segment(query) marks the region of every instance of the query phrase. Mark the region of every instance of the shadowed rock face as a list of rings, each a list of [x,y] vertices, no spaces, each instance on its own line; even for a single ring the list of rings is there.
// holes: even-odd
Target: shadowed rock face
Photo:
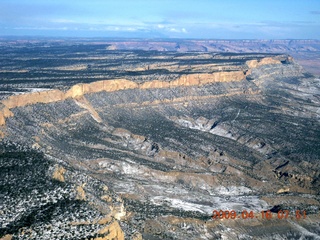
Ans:
[[[46,80],[36,78],[29,72],[5,74],[7,87],[1,87],[8,97],[3,99],[0,118],[2,138],[1,166],[7,171],[1,171],[1,194],[5,196],[4,211],[1,216],[2,226],[0,234],[24,239],[60,237],[64,239],[82,238],[111,239],[237,239],[240,235],[244,239],[281,239],[306,237],[315,238],[319,235],[319,161],[320,151],[319,94],[320,80],[307,73],[287,55],[253,54],[167,53],[101,50],[93,52],[83,51],[80,58],[74,51],[65,56],[61,64],[42,66]],[[219,210],[235,210],[239,217],[244,210],[255,212],[253,219],[211,219],[212,211]],[[289,210],[291,219],[279,219],[276,212],[270,220],[262,218],[261,211]],[[64,79],[62,71],[67,75],[72,70],[75,76],[92,75],[90,81]],[[307,219],[296,220],[296,210],[306,211]],[[29,87],[44,87],[51,84],[50,89],[31,93]],[[71,65],[72,60],[78,63],[86,59],[92,65]],[[54,83],[45,82],[57,75],[58,86],[54,89]],[[99,69],[102,65],[109,72],[101,73]],[[20,82],[21,73],[29,80]],[[15,186],[19,189],[25,189],[14,192]],[[56,55],[54,48],[51,57]],[[39,74],[39,69],[32,74]]]

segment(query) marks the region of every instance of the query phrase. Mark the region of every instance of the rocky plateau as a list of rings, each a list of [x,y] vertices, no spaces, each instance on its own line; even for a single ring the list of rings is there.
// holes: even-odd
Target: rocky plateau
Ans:
[[[5,239],[242,239],[320,239],[320,77],[308,72],[290,54],[252,50],[262,43],[251,43],[252,51],[245,51],[250,45],[228,42],[223,43],[230,51],[214,48],[214,42],[193,41],[178,43],[159,42],[156,49],[150,48],[150,42],[140,45],[149,49],[141,49],[130,41],[81,42],[73,41],[16,41],[2,40],[0,46],[0,138],[0,238]],[[269,46],[307,46],[301,50],[318,51],[319,42],[263,43]],[[236,219],[213,218],[214,210],[233,211],[237,213]],[[288,218],[279,218],[279,211],[288,211]],[[244,211],[252,212],[253,216],[245,218]],[[272,213],[272,219],[265,218],[267,210]],[[208,46],[212,47],[200,50],[196,46]]]

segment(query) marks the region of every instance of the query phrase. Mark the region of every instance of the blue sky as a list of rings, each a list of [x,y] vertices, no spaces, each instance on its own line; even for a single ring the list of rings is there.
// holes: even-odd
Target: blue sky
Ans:
[[[219,39],[320,39],[320,0],[181,0],[60,0],[0,0],[0,36],[15,35],[90,37],[130,37],[153,38],[196,38]]]

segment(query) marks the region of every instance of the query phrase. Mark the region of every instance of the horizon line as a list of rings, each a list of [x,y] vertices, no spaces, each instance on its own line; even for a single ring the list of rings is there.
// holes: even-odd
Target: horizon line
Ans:
[[[218,41],[239,41],[243,40],[250,41],[270,41],[279,40],[283,41],[285,40],[289,41],[293,40],[304,41],[308,40],[311,41],[320,41],[320,39],[312,38],[197,38],[167,37],[110,37],[104,36],[106,37],[100,36],[95,37],[93,36],[86,37],[84,36],[55,36],[33,35],[0,35],[0,39],[3,38],[14,38],[18,39],[31,38],[55,39],[98,39],[119,40],[123,40],[127,39],[134,40],[149,40],[147,41],[154,40],[194,40],[213,41],[211,40]]]

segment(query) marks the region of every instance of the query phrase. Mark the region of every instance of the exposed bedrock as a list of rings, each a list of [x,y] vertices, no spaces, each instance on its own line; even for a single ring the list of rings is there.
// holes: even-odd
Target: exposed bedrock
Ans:
[[[0,122],[3,126],[5,117],[12,116],[8,109],[39,103],[46,103],[62,101],[68,98],[75,98],[80,97],[86,94],[104,91],[110,92],[128,89],[146,89],[169,88],[188,86],[200,86],[206,84],[220,82],[233,82],[245,80],[247,71],[251,73],[251,70],[259,66],[274,64],[281,64],[280,57],[267,57],[260,60],[248,60],[245,65],[249,68],[243,71],[220,72],[183,75],[176,80],[168,81],[164,81],[156,80],[139,84],[125,79],[109,80],[95,82],[88,84],[79,84],[72,87],[67,91],[65,93],[59,90],[53,90],[30,93],[10,96],[9,98],[2,101],[3,107],[1,111]],[[286,59],[291,60],[291,57]]]
[[[290,57],[282,55],[259,56],[255,60],[252,56],[228,71],[217,71],[181,73],[166,71],[159,78],[142,75],[139,82],[136,76],[126,76],[122,78],[75,84],[66,90],[51,90],[10,96],[2,100],[0,120],[3,143],[11,142],[32,148],[31,152],[40,152],[44,162],[51,161],[46,174],[52,179],[71,189],[71,193],[64,196],[71,201],[86,203],[84,210],[91,209],[90,217],[69,222],[85,229],[89,226],[96,239],[118,238],[145,239],[194,239],[198,237],[205,239],[236,239],[241,233],[244,239],[258,239],[317,236],[318,221],[320,176],[319,165],[320,147],[319,79],[306,74]],[[294,212],[298,208],[308,211],[309,219],[300,222],[288,220],[274,220],[267,221],[259,216],[250,220],[209,220],[213,210],[235,210],[239,215],[245,209],[259,213],[277,205]],[[5,233],[19,235],[13,227]],[[230,64],[224,62],[223,67],[227,68]],[[235,233],[226,230],[233,228]],[[27,229],[34,229],[31,224]],[[271,230],[274,234],[268,236]]]

